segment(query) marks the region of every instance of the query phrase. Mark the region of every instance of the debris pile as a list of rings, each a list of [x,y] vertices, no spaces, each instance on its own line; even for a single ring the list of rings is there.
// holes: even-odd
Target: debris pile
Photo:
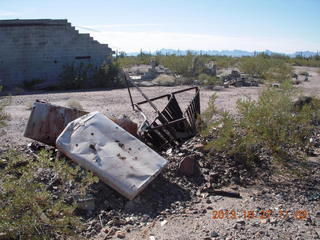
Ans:
[[[62,107],[39,101],[35,102],[26,128],[24,136],[55,147],[66,156],[84,168],[90,170],[99,177],[101,181],[105,183],[127,198],[132,200],[155,179],[168,163],[165,159],[152,149],[162,150],[179,145],[196,134],[196,118],[200,113],[200,102],[199,89],[194,87],[150,99],[136,86],[140,93],[145,97],[146,101],[133,103],[130,88],[128,90],[133,109],[140,112],[144,117],[144,121],[140,127],[128,119],[110,119],[98,112],[89,113],[79,110]],[[195,89],[195,94],[185,112],[183,113],[174,95]],[[158,116],[153,121],[149,121],[139,106],[148,102],[154,109]],[[158,110],[153,101],[161,98],[168,98],[168,103],[162,111]]]
[[[227,88],[230,86],[240,87],[245,86],[259,86],[259,82],[258,78],[255,78],[251,77],[247,74],[240,73],[240,72],[236,70],[232,70],[230,74],[226,75],[220,76],[220,78],[222,81],[225,88]]]
[[[157,176],[167,163],[166,160],[147,146],[99,112],[93,112],[75,120],[68,124],[56,141],[57,148],[67,156],[83,167],[93,172],[104,182],[129,199],[133,199],[138,194]]]

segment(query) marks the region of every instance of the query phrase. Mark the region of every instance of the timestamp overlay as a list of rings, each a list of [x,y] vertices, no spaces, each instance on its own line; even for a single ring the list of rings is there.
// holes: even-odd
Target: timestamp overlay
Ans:
[[[298,220],[305,220],[307,219],[309,214],[307,210],[302,209],[292,210],[285,209],[275,210],[268,209],[262,210],[253,210],[245,209],[241,210],[227,209],[219,209],[215,210],[211,210],[211,218],[214,219],[218,220],[227,219],[262,219],[260,220],[266,219],[270,219],[271,217],[275,218],[284,219],[292,218]]]

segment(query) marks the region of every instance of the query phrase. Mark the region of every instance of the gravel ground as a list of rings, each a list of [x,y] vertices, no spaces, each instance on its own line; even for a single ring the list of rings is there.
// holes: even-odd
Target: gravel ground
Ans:
[[[255,178],[250,178],[247,172],[239,166],[219,158],[209,160],[204,157],[202,148],[203,140],[198,137],[188,142],[179,150],[165,153],[165,157],[171,161],[168,167],[139,197],[132,201],[128,201],[102,183],[97,184],[94,189],[96,194],[95,210],[86,216],[87,222],[87,230],[84,235],[88,238],[99,239],[146,239],[151,240],[182,239],[320,239],[320,160],[320,156],[316,154],[308,159],[307,164],[310,170],[301,177],[289,176],[271,176],[267,170],[263,168],[257,169]],[[30,113],[30,105],[37,99],[45,100],[58,105],[65,105],[70,98],[78,100],[86,111],[99,111],[109,116],[119,117],[125,114],[135,121],[141,122],[142,118],[131,110],[129,97],[125,88],[120,90],[80,92],[42,93],[12,96],[11,103],[6,109],[11,118],[1,137],[1,149],[25,147],[31,141],[23,137],[23,132]],[[214,92],[218,96],[217,103],[218,107],[235,113],[235,102],[242,97],[256,98],[263,87],[250,87],[232,88],[218,89],[214,91],[201,89],[201,106],[203,110],[206,106],[209,98]],[[296,67],[297,72],[307,70],[311,75],[308,82],[302,82],[302,89],[306,94],[319,96],[320,84],[320,79],[316,68]],[[178,172],[178,165],[182,158],[192,155],[199,164],[199,173],[192,177],[188,177]],[[142,89],[150,97],[156,96],[184,88],[185,87],[151,87]],[[211,192],[212,180],[215,188],[229,192],[239,193],[240,197],[229,197]],[[192,95],[191,91],[179,97],[178,101],[185,107]],[[138,91],[132,90],[133,98],[137,101],[142,99]],[[154,114],[151,109],[144,110],[151,119]],[[157,106],[161,109],[165,102],[158,102]],[[218,176],[214,181],[211,176]]]

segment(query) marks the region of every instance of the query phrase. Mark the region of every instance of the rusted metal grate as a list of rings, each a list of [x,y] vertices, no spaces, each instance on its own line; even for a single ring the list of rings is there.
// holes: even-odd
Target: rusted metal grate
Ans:
[[[146,99],[146,101],[139,102],[135,104],[133,102],[133,107],[135,107],[142,112],[141,108],[138,106],[143,104],[148,103],[158,112],[158,116],[150,124],[146,121],[143,123],[139,133],[143,141],[154,149],[161,150],[178,145],[194,136],[197,132],[196,127],[196,121],[197,117],[200,113],[200,92],[198,87],[192,87],[149,99],[144,95],[140,89],[136,86],[138,89]],[[176,99],[176,95],[188,91],[192,91],[195,90],[195,95],[191,100],[185,112],[183,113]],[[164,109],[160,112],[153,103],[153,101],[163,98],[168,98],[168,102]]]

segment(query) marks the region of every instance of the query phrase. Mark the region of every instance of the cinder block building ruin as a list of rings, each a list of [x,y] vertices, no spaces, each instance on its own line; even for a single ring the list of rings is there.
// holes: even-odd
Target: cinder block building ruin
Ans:
[[[58,20],[41,19],[37,20],[0,20],[0,85],[10,88],[17,86],[21,86],[24,81],[31,81],[35,79],[41,79],[48,86],[57,84],[64,65],[79,64],[79,63],[90,64],[93,66],[99,66],[104,62],[110,61],[113,51],[107,44],[101,44],[93,39],[89,34],[81,34],[66,20]]]

